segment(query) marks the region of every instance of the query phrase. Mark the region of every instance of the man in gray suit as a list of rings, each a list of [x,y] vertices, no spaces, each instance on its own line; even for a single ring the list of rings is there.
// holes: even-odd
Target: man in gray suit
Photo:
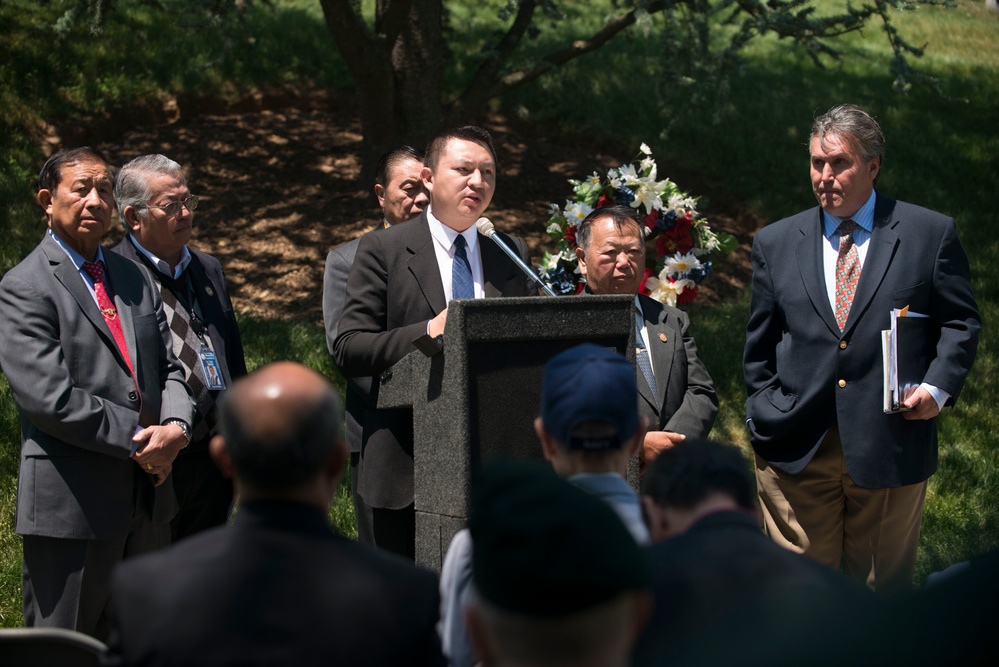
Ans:
[[[689,333],[689,317],[683,312],[638,293],[645,264],[644,227],[629,206],[615,205],[594,210],[579,225],[577,232],[577,258],[586,282],[586,290],[593,294],[636,294],[636,332],[639,357],[645,354],[646,364],[639,358],[638,379],[640,412],[650,421],[640,460],[649,463],[662,451],[687,438],[706,438],[713,424],[719,407],[711,376],[698,356],[696,343]]]
[[[407,221],[421,214],[428,201],[420,174],[423,166],[424,151],[405,145],[386,152],[381,158],[376,169],[374,191],[383,214],[383,222],[367,233],[373,233]],[[359,542],[375,546],[372,530],[372,512],[358,492],[359,468],[364,411],[368,406],[371,383],[370,377],[355,377],[346,379],[345,404],[346,441],[350,450],[350,473],[355,516]],[[331,356],[347,296],[346,290],[347,280],[361,238],[356,238],[329,251],[324,277],[323,310],[327,342]]]
[[[170,350],[170,334],[159,296],[146,269],[115,254],[102,252],[100,242],[111,224],[113,207],[111,173],[105,157],[91,147],[56,152],[41,169],[37,199],[47,214],[48,232],[36,249],[0,280],[0,362],[18,407],[22,437],[15,532],[23,536],[22,593],[25,625],[72,628],[103,639],[108,631],[106,612],[111,568],[126,557],[165,546],[169,541],[169,523],[177,508],[170,475],[174,459],[186,444],[194,407],[179,364]]]
[[[164,155],[142,155],[123,166],[115,178],[115,197],[121,220],[127,231],[126,237],[111,250],[143,265],[150,270],[160,294],[172,335],[173,350],[184,369],[186,381],[193,393],[196,407],[191,444],[175,461],[172,483],[181,509],[171,523],[171,542],[226,522],[233,499],[232,482],[223,476],[209,456],[208,443],[216,428],[216,400],[235,380],[246,374],[242,343],[221,264],[215,257],[189,247],[198,199],[190,191],[180,165]]]

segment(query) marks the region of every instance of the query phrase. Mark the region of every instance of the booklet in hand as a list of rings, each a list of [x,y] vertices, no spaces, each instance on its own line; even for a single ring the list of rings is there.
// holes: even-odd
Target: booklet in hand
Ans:
[[[908,410],[902,403],[910,392],[920,385],[931,361],[927,342],[934,340],[930,329],[931,323],[927,315],[913,312],[906,308],[892,310],[890,316],[891,328],[882,331],[884,390],[884,412],[890,414]]]

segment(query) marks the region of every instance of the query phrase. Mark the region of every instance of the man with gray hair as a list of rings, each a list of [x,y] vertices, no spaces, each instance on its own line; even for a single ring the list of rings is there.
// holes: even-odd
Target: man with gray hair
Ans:
[[[764,228],[754,239],[752,299],[744,358],[747,391],[747,424],[756,456],[757,478],[766,531],[780,544],[844,571],[883,594],[911,587],[927,480],[937,466],[936,415],[957,399],[975,357],[981,321],[970,285],[969,265],[953,219],[927,209],[891,199],[874,190],[884,159],[884,136],[876,120],[856,105],[839,105],[815,120],[810,137],[810,175],[818,206]],[[906,344],[926,357],[919,385],[905,394],[900,412],[885,411],[881,338],[896,308],[924,321]]]
[[[163,155],[143,155],[126,164],[116,176],[114,191],[121,221],[128,234],[112,251],[148,267],[162,298],[172,337],[173,351],[180,361],[196,401],[196,414],[188,436],[189,445],[178,455],[173,468],[173,484],[181,509],[170,524],[173,541],[226,522],[233,495],[231,482],[222,476],[208,456],[208,443],[216,429],[215,401],[222,392],[246,372],[242,343],[221,264],[212,256],[188,247],[199,197],[191,194],[181,167],[177,162]]]

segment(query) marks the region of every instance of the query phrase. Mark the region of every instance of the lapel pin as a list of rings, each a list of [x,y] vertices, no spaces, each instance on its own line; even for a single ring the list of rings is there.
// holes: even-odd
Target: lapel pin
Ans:
[[[664,343],[667,342],[667,337],[665,333],[659,332],[659,337],[660,341]]]
[[[208,296],[213,296],[214,292],[210,286],[205,286],[205,291]]]

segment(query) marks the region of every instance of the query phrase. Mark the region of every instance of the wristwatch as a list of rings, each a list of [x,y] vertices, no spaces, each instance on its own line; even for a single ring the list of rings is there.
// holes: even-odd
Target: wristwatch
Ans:
[[[178,418],[170,418],[163,421],[161,425],[176,424],[182,428],[186,441],[184,448],[186,448],[192,442],[192,430],[190,425],[182,419]]]

